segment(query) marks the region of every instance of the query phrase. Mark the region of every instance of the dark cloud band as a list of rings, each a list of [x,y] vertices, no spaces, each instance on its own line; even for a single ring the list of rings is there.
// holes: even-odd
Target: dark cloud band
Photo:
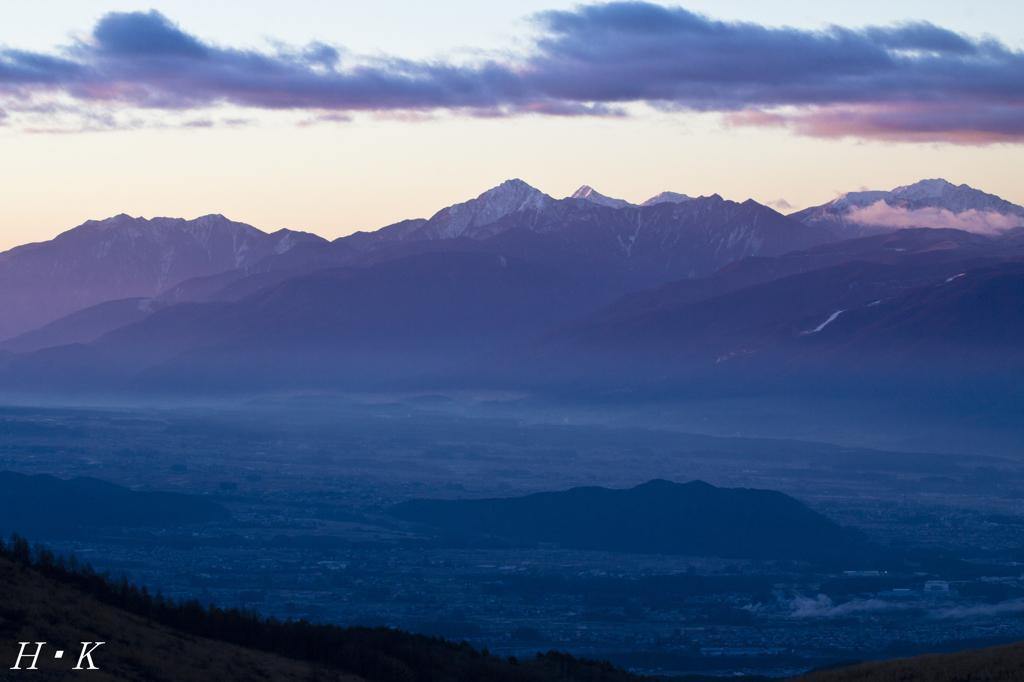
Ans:
[[[641,101],[663,109],[724,112],[733,125],[785,125],[802,134],[979,144],[1024,141],[1024,56],[991,39],[975,40],[925,22],[854,30],[838,27],[813,31],[714,21],[686,10],[638,2],[615,2],[535,15],[541,34],[527,56],[515,61],[491,59],[470,65],[385,58],[355,60],[329,45],[313,44],[302,50],[269,53],[220,47],[199,41],[156,12],[107,14],[95,26],[91,37],[56,56],[15,50],[0,50],[0,89],[7,109],[46,93],[60,93],[80,102],[175,110],[197,109],[224,103],[263,109],[306,109],[322,112],[452,110],[480,116],[521,115],[622,115],[622,105]]]

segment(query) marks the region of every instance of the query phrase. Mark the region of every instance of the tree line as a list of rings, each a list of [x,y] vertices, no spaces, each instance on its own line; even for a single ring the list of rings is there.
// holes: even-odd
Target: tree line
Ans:
[[[15,533],[7,543],[0,537],[0,556],[86,594],[101,602],[185,633],[322,665],[363,677],[371,682],[468,682],[482,680],[498,682],[638,682],[644,679],[609,664],[554,651],[540,652],[532,659],[507,658],[476,650],[470,644],[383,627],[342,626],[263,616],[247,608],[221,608],[214,605],[204,606],[196,599],[173,600],[130,583],[126,575],[116,580],[108,573],[97,573],[89,563],[81,564],[73,554],[68,560],[40,544],[33,546]]]

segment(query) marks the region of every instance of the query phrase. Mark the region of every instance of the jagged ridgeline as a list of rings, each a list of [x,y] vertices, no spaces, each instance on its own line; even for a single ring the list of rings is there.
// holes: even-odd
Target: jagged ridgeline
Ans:
[[[797,397],[873,390],[869,404],[901,391],[903,405],[951,393],[1009,396],[1007,413],[1019,412],[1024,330],[1021,309],[1024,208],[972,188],[934,179],[883,192],[851,192],[828,204],[787,216],[756,202],[664,192],[638,206],[583,187],[571,197],[555,199],[519,180],[512,180],[434,214],[327,241],[314,235],[285,230],[270,234],[216,215],[189,220],[119,216],[78,226],[47,242],[17,247],[0,254],[0,393],[6,396],[232,394],[286,390],[516,390],[577,397],[624,389],[686,399],[716,390],[732,398],[782,389]],[[942,420],[956,408],[942,403],[932,411]]]
[[[698,480],[683,484],[660,480],[654,480],[627,490],[581,487],[559,492],[542,492],[524,497],[465,500],[414,499],[392,506],[389,513],[406,521],[419,522],[450,532],[487,534],[523,544],[554,543],[569,549],[757,559],[816,559],[852,557],[872,547],[862,532],[840,526],[794,498],[777,491],[736,488],[719,488]]]

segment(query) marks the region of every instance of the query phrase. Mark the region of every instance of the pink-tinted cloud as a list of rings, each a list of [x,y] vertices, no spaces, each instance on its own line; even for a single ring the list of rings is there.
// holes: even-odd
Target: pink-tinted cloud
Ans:
[[[946,209],[931,207],[912,209],[891,206],[882,199],[875,203],[863,208],[855,207],[844,217],[848,222],[897,229],[917,227],[940,228],[949,228],[990,235],[1002,234],[1016,227],[1024,226],[1024,218],[1012,215],[1005,215],[991,211],[980,211],[972,209],[959,213],[954,213]]]
[[[785,111],[769,111],[753,110],[729,113],[725,117],[727,124],[734,126],[783,127],[805,136],[832,138],[848,137],[898,142],[946,142],[965,145],[982,145],[996,143],[1016,143],[1024,140],[1024,107],[1013,107],[1000,104],[987,105],[980,103],[972,104],[965,102],[959,105],[898,104],[861,104],[803,108]]]
[[[836,26],[816,31],[714,21],[686,10],[639,2],[611,2],[534,15],[541,34],[521,58],[494,57],[470,65],[389,57],[359,58],[333,46],[315,43],[300,49],[281,48],[272,53],[212,45],[194,37],[157,12],[108,13],[98,21],[90,37],[54,54],[0,49],[0,106],[11,112],[49,97],[64,97],[83,107],[110,106],[182,111],[228,104],[244,108],[310,110],[315,118],[334,112],[449,112],[474,116],[624,116],[623,105],[641,102],[663,110],[724,112],[730,125],[782,125],[802,135],[975,144],[1024,141],[1024,55],[992,39],[976,40],[925,22],[854,30]]]

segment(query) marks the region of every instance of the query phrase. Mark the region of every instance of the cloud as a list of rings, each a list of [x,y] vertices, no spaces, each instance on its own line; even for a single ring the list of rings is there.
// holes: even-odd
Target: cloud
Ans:
[[[947,619],[988,618],[1024,612],[1024,599],[1016,599],[992,604],[983,604],[967,606],[954,606],[935,610],[929,614],[932,618]]]
[[[814,598],[798,595],[788,601],[782,600],[782,606],[788,609],[790,617],[799,618],[831,618],[851,616],[855,614],[888,611],[901,611],[925,609],[924,614],[931,618],[945,620],[1000,617],[1024,612],[1024,599],[1017,599],[991,604],[960,605],[936,607],[918,603],[877,599],[858,599],[836,604],[825,594],[819,594]]]
[[[779,198],[779,199],[772,201],[767,202],[767,205],[772,207],[780,211],[790,211],[796,207],[791,204],[784,198]]]
[[[540,34],[519,57],[482,55],[472,64],[352,55],[338,47],[316,42],[299,49],[278,45],[271,52],[223,47],[199,40],[156,11],[106,14],[88,37],[54,54],[0,49],[0,102],[66,97],[88,105],[178,111],[226,105],[258,109],[309,110],[315,117],[326,113],[447,111],[469,116],[625,116],[627,104],[644,103],[663,111],[722,112],[730,126],[783,126],[801,135],[969,144],[1024,141],[1024,55],[993,39],[976,39],[924,22],[855,29],[833,26],[817,31],[716,21],[684,9],[641,2],[614,2],[539,13],[531,17]]]
[[[946,209],[931,207],[912,209],[891,206],[882,199],[866,207],[855,207],[847,213],[844,220],[859,224],[889,227],[895,229],[915,227],[950,228],[988,235],[999,234],[1024,225],[1024,218],[1012,215],[1005,215],[992,211],[980,211],[972,209],[959,213],[954,213]]]
[[[848,616],[857,613],[899,610],[909,608],[905,603],[874,599],[861,599],[853,600],[837,605],[828,597],[823,594],[819,594],[814,598],[798,595],[789,602],[790,616],[798,618],[827,618]]]
[[[194,37],[180,30],[165,17],[155,10],[145,13],[141,12],[125,13],[110,13],[101,18],[93,30],[93,36],[100,51],[105,55],[136,57],[176,57],[198,59],[205,59],[211,56],[211,50]]]

